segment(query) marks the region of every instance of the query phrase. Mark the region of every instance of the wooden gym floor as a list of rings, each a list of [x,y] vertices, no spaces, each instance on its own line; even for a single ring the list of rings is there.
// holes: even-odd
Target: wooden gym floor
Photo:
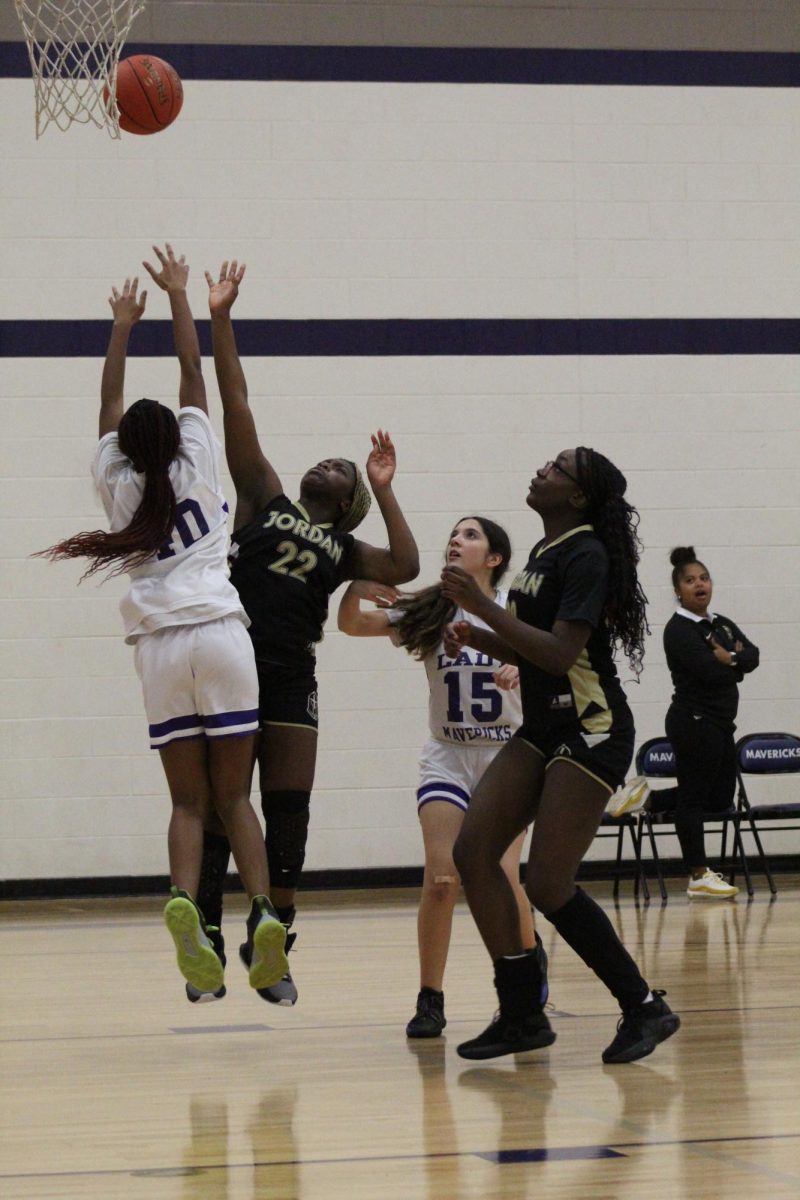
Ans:
[[[638,907],[627,897],[615,908],[605,887],[592,885],[653,986],[665,987],[684,1024],[678,1035],[641,1063],[604,1068],[599,1055],[613,1034],[617,1017],[613,1000],[542,920],[541,929],[550,958],[556,1044],[548,1050],[478,1066],[457,1058],[455,1044],[483,1028],[495,1009],[490,968],[465,905],[457,909],[446,989],[448,1024],[444,1039],[408,1044],[403,1033],[417,990],[414,892],[304,895],[292,965],[301,995],[295,1010],[269,1007],[250,991],[237,961],[228,967],[228,997],[215,1004],[189,1006],[155,899],[6,903],[0,906],[2,1089],[0,1191],[3,1197],[110,1198],[114,1200],[465,1200],[473,1198],[590,1200],[800,1197],[799,880],[783,878],[774,904],[760,879],[754,902],[691,904],[674,880],[668,906]],[[228,899],[227,944],[234,960],[245,908],[241,896]]]

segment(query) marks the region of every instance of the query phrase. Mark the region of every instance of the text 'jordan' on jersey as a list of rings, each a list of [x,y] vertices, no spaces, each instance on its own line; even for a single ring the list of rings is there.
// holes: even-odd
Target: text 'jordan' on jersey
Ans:
[[[233,532],[231,543],[231,580],[237,589],[251,622],[250,631],[257,659],[282,664],[313,661],[315,645],[322,639],[322,629],[328,614],[329,597],[345,579],[350,578],[349,564],[355,542],[351,534],[336,532],[332,525],[315,525],[301,504],[279,494],[250,522]]]
[[[589,524],[569,531],[548,545],[542,540],[532,549],[527,565],[515,578],[509,589],[508,609],[516,617],[535,628],[550,631],[557,620],[586,622],[593,626],[588,642],[569,671],[564,676],[553,676],[520,656],[519,662],[523,718],[526,724],[569,727],[578,722],[587,734],[609,733],[614,725],[614,710],[628,708],[615,668],[610,637],[601,620],[608,589],[608,559],[606,549]]]

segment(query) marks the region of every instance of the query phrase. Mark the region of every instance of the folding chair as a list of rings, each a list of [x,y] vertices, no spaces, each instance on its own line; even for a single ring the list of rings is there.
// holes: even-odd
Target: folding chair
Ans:
[[[748,895],[752,897],[753,888],[749,867],[742,840],[740,825],[746,813],[733,803],[730,808],[722,811],[704,814],[704,822],[719,822],[721,826],[720,868],[724,869],[727,859],[727,833],[729,824],[733,827],[732,875],[737,858],[741,863]],[[663,736],[650,739],[640,746],[635,759],[636,773],[650,779],[676,779],[676,769],[674,752],[670,740]],[[674,816],[664,813],[652,813],[642,808],[637,814],[639,825],[638,839],[640,846],[646,829],[662,902],[667,902],[667,893],[656,843],[656,836],[672,835],[672,828],[662,829],[654,826],[666,825],[674,828]]]
[[[641,839],[638,822],[634,814],[624,814],[618,819],[604,812],[596,837],[613,837],[617,838],[613,892],[614,899],[618,898],[620,885],[622,856],[625,830],[629,832],[637,868],[633,895],[638,896],[640,886],[646,903],[650,900],[649,886],[644,871],[641,856]]]
[[[756,776],[795,774],[800,773],[800,737],[786,732],[763,732],[743,736],[736,742],[736,755],[738,790],[738,806],[749,827],[744,831],[752,833],[760,858],[761,866],[773,895],[777,892],[771,868],[764,851],[758,826],[763,822],[785,822],[772,827],[778,830],[800,830],[800,802],[752,804],[746,792],[744,775]]]

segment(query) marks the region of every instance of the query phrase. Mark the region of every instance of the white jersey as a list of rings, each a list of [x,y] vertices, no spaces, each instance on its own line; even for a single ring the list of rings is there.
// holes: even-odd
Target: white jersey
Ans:
[[[180,445],[178,454],[168,470],[177,501],[176,522],[168,539],[157,554],[130,572],[130,588],[120,603],[127,643],[133,643],[140,636],[168,626],[196,624],[232,615],[249,624],[237,592],[229,580],[227,508],[220,486],[218,464],[221,446],[204,411],[187,406],[179,411]],[[113,532],[128,526],[143,497],[144,475],[135,471],[130,460],[120,451],[117,433],[108,434],[99,441],[91,471]]]
[[[497,660],[470,647],[464,647],[455,659],[448,657],[441,642],[435,653],[428,655],[424,661],[429,683],[429,725],[431,738],[441,742],[482,747],[500,744],[509,740],[521,722],[521,705],[519,688],[508,691],[497,688],[493,674],[503,665]],[[469,622],[479,628],[488,629],[487,625],[475,616],[458,608],[452,620]],[[390,622],[395,625],[403,614],[399,609],[387,610]],[[505,608],[507,593],[497,591],[496,603]]]

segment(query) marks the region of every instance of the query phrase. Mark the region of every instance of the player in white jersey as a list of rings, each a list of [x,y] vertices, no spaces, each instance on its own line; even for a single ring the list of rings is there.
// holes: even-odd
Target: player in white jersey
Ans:
[[[392,588],[360,580],[349,586],[339,606],[338,628],[352,636],[387,636],[425,664],[430,689],[429,710],[430,737],[422,751],[417,801],[425,848],[424,876],[418,916],[420,983],[416,1013],[405,1029],[410,1038],[439,1036],[445,1025],[443,983],[455,904],[460,882],[451,854],[474,788],[502,745],[508,742],[521,721],[517,668],[468,650],[452,658],[445,654],[442,638],[445,625],[454,620],[476,621],[443,598],[439,584],[405,598]],[[504,607],[506,594],[496,588],[512,556],[508,536],[500,526],[484,517],[468,516],[456,523],[446,546],[446,560],[470,574],[487,597]],[[502,863],[517,898],[521,939],[526,950],[536,948],[546,978],[546,957],[534,929],[532,910],[519,880],[520,855],[525,835],[523,831],[508,848]],[[375,611],[361,611],[361,598],[384,606]]]
[[[250,985],[257,989],[272,985],[286,972],[285,932],[269,902],[266,856],[260,826],[248,795],[258,721],[258,681],[246,614],[228,576],[226,506],[220,487],[218,465],[220,446],[209,423],[197,334],[186,294],[189,267],[167,244],[165,252],[154,246],[160,269],[143,264],[157,285],[168,294],[180,371],[179,416],[153,400],[141,399],[124,411],[124,375],[130,333],[145,311],[146,295],[134,277],[109,298],[114,320],[101,383],[100,436],[92,473],[110,523],[110,532],[79,533],[44,552],[50,559],[89,557],[87,576],[105,568],[130,575],[130,587],[120,604],[127,642],[134,645],[135,665],[141,679],[152,747],[160,753],[172,800],[168,847],[172,886],[164,917],[176,946],[179,968],[190,985],[205,992],[224,993],[224,969],[195,901],[199,882],[205,812],[213,805],[224,823],[242,881],[252,902],[246,930],[251,948]]]

